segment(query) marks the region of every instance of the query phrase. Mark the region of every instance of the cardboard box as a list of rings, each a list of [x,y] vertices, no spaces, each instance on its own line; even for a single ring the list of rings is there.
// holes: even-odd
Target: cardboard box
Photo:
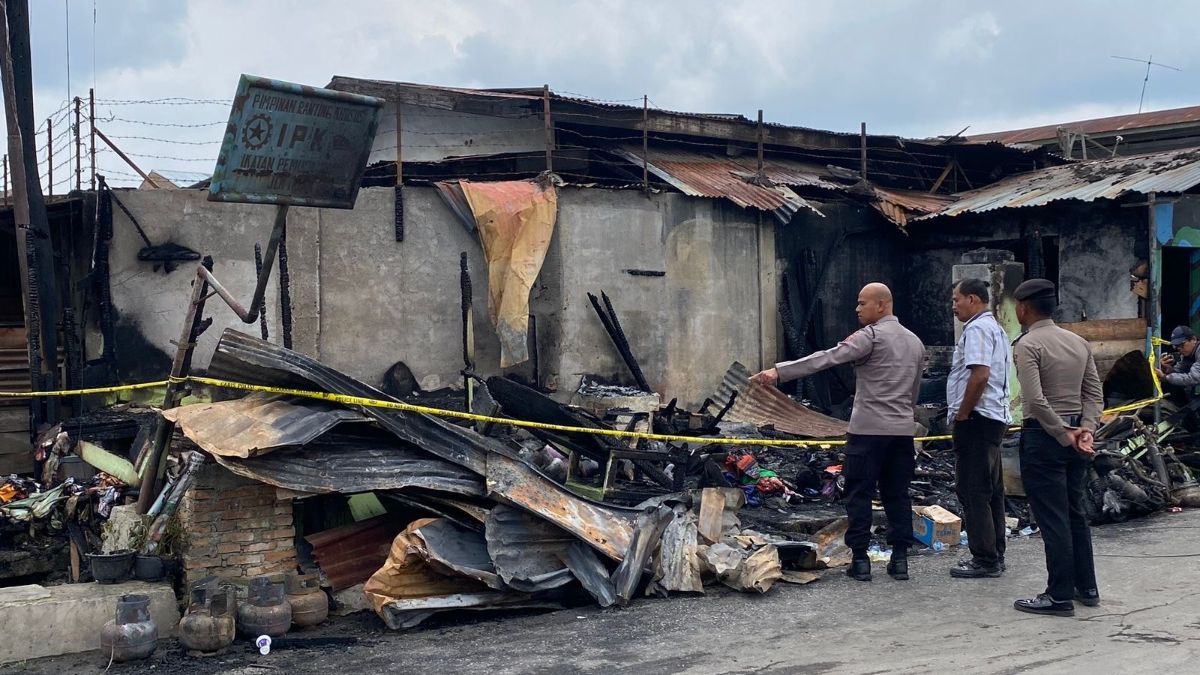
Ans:
[[[945,547],[956,546],[960,543],[961,519],[952,513],[939,506],[927,506],[913,507],[913,535],[915,540],[929,547],[933,547],[935,542],[940,541]]]

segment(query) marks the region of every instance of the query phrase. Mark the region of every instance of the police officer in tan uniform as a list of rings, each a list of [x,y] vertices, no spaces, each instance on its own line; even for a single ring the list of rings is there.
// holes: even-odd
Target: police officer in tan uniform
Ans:
[[[834,347],[791,362],[781,363],[754,376],[755,383],[772,385],[805,377],[841,364],[853,363],[856,377],[856,394],[849,427],[843,472],[846,485],[848,526],[844,541],[854,554],[848,576],[863,581],[871,581],[871,566],[868,551],[872,521],[871,503],[878,487],[889,523],[887,538],[893,552],[886,571],[896,579],[908,579],[907,553],[912,541],[912,515],[909,488],[915,470],[914,435],[916,427],[914,412],[924,365],[925,347],[914,334],[902,326],[893,314],[892,292],[884,284],[872,283],[861,289],[856,310],[862,328]]]
[[[1012,295],[1017,301],[1017,318],[1028,331],[1014,342],[1014,360],[1021,389],[1024,416],[1020,452],[1021,475],[1032,513],[1041,528],[1048,578],[1046,590],[1035,598],[1018,600],[1013,604],[1018,611],[1057,616],[1074,616],[1074,600],[1091,607],[1099,604],[1090,532],[1084,509],[1085,481],[1093,451],[1093,440],[1103,405],[1102,387],[1088,341],[1056,325],[1050,317],[1057,307],[1055,285],[1046,279],[1032,279],[1018,286]]]

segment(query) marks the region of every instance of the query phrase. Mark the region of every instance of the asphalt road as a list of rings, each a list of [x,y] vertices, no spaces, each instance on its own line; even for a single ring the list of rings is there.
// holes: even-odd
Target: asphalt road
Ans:
[[[923,554],[912,561],[913,580],[899,583],[879,573],[871,584],[854,581],[835,571],[807,586],[779,585],[762,597],[711,589],[707,596],[637,600],[627,608],[605,610],[589,607],[547,613],[458,618],[405,633],[388,633],[371,614],[361,614],[321,630],[323,634],[359,636],[355,646],[277,651],[264,657],[241,644],[225,656],[189,659],[173,643],[163,643],[152,661],[138,665],[114,665],[111,672],[230,673],[439,673],[497,675],[512,673],[916,673],[950,672],[1009,673],[1173,673],[1200,672],[1200,509],[1095,529],[1097,563],[1103,601],[1099,608],[1078,607],[1075,618],[1051,618],[1018,613],[1010,607],[1013,599],[1038,593],[1045,583],[1039,538],[1010,540],[1008,573],[1000,579],[954,580],[946,572],[959,553]],[[24,663],[13,672],[48,674],[102,672],[107,660],[96,653]]]

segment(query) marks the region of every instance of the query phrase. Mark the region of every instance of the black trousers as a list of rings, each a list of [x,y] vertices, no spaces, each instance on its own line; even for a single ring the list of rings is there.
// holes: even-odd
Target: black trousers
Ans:
[[[1002,422],[973,413],[968,419],[954,423],[952,432],[956,461],[955,471],[957,495],[964,512],[964,521],[972,557],[981,565],[995,567],[1004,557],[1006,541],[1005,498],[1001,460],[1001,446],[1006,425]]]
[[[1071,447],[1064,447],[1039,427],[1027,424],[1022,432],[1020,451],[1022,479],[1031,510],[1040,528],[1045,551],[1048,579],[1046,591],[1056,601],[1070,601],[1076,590],[1097,589],[1090,531],[1084,510],[1085,482],[1090,462]]]
[[[915,455],[912,436],[886,436],[849,434],[845,448],[846,459],[842,470],[845,481],[848,526],[845,536],[846,545],[860,555],[870,546],[872,520],[872,502],[877,490],[883,503],[889,524],[887,541],[891,546],[906,548],[912,545],[912,510],[909,489],[915,470]]]

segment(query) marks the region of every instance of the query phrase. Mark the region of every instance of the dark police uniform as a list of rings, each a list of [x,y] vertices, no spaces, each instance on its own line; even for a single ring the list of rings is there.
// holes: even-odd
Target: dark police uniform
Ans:
[[[1030,507],[1042,533],[1048,576],[1046,594],[1056,602],[1069,603],[1078,595],[1087,598],[1098,597],[1090,532],[1084,510],[1085,482],[1090,460],[1072,448],[1068,427],[1076,427],[1094,431],[1097,427],[1103,404],[1102,388],[1089,342],[1046,319],[1030,325],[1027,332],[1015,341],[1013,355],[1021,390],[1024,414],[1020,454],[1021,474]],[[1042,278],[1022,283],[1014,292],[1015,299],[1024,300],[1054,295],[1053,283]]]

